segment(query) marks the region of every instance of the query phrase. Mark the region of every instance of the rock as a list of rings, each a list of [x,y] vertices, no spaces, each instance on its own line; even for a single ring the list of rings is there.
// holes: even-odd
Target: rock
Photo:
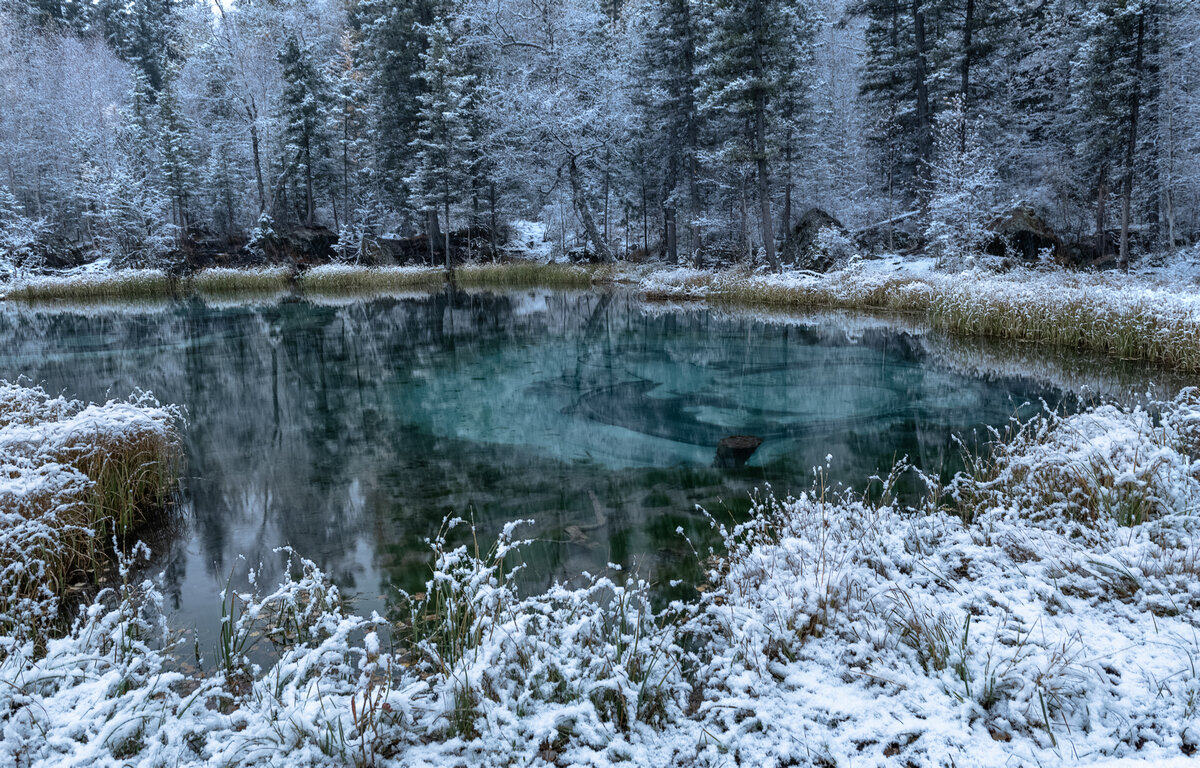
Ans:
[[[1118,266],[1119,242],[1119,233],[1113,231],[1105,232],[1105,249],[1102,257],[1095,237],[1082,237],[1077,241],[1064,245],[1056,260],[1062,266],[1084,269],[1110,269]]]
[[[989,222],[988,229],[995,235],[985,248],[989,255],[1002,256],[1015,255],[1027,261],[1036,261],[1044,249],[1049,249],[1052,255],[1057,259],[1061,258],[1063,246],[1062,240],[1037,212],[1029,206],[1019,206]]]
[[[746,462],[763,442],[761,438],[749,435],[735,435],[719,440],[713,466],[720,468],[739,468],[744,466]]]
[[[782,262],[804,269],[821,272],[828,272],[842,257],[850,255],[834,252],[822,248],[818,242],[818,236],[823,229],[830,228],[839,233],[849,246],[851,234],[838,220],[826,212],[816,208],[812,208],[804,213],[785,239],[780,250],[780,258]]]
[[[326,263],[332,256],[338,240],[337,234],[325,227],[299,227],[287,232],[283,239],[290,252],[290,257],[294,260],[303,262]]]

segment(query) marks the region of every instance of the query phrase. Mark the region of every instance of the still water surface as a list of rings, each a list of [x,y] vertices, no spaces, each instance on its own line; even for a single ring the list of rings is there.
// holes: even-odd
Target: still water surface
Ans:
[[[904,455],[930,472],[953,472],[958,451],[951,439],[1035,409],[1028,402],[1060,402],[1060,392],[1020,377],[968,375],[930,358],[927,341],[892,327],[848,328],[830,319],[777,321],[697,309],[672,311],[650,308],[623,294],[530,292],[499,294],[441,294],[326,305],[295,300],[257,306],[210,307],[195,299],[137,311],[8,310],[1,318],[0,377],[23,375],[75,397],[96,400],[144,388],[187,409],[186,470],[180,501],[186,522],[155,547],[176,626],[195,628],[205,646],[215,637],[221,587],[260,562],[263,580],[279,577],[281,558],[272,549],[286,544],[320,564],[354,599],[356,610],[387,612],[396,586],[417,590],[428,575],[428,538],[448,515],[472,516],[486,541],[508,519],[531,518],[527,579],[535,586],[617,564],[659,581],[696,578],[700,567],[679,527],[703,550],[713,539],[698,504],[720,517],[743,513],[752,489],[769,484],[779,493],[809,489],[815,467],[829,465],[830,480],[857,486]],[[714,468],[717,442],[736,433],[758,436],[764,442],[743,469]]]

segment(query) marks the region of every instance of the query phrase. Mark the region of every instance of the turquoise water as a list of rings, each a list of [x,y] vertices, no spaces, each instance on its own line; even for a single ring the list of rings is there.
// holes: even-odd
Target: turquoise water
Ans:
[[[196,299],[139,310],[8,309],[4,312],[0,377],[23,375],[79,398],[95,400],[144,388],[187,409],[187,466],[179,501],[185,521],[156,545],[156,562],[177,626],[196,628],[204,643],[213,636],[221,589],[232,572],[237,583],[250,565],[260,569],[264,580],[278,577],[281,559],[272,549],[287,544],[328,571],[361,610],[388,611],[397,586],[416,590],[428,575],[427,544],[447,515],[472,518],[485,542],[508,519],[530,519],[527,580],[534,586],[605,570],[611,562],[657,581],[697,579],[701,567],[679,528],[702,550],[714,540],[699,504],[721,518],[744,513],[752,489],[768,485],[781,493],[805,491],[826,464],[830,481],[858,487],[905,455],[925,470],[945,475],[956,469],[955,433],[972,442],[975,431],[1062,399],[1055,389],[1023,377],[971,375],[938,360],[928,339],[887,325],[823,319],[764,319],[705,310],[661,310],[622,294],[529,292],[501,294],[449,294],[323,305],[295,299],[262,306],[209,307]],[[714,468],[717,442],[742,433],[764,441],[743,468]]]

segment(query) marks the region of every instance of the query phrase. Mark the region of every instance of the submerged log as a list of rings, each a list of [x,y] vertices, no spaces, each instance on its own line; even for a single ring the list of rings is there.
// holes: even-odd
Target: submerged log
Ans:
[[[714,461],[714,466],[720,468],[741,468],[764,441],[760,438],[749,435],[735,435],[719,440]]]

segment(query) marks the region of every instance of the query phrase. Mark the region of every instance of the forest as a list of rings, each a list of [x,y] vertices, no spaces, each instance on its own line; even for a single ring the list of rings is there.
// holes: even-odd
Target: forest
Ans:
[[[586,260],[662,258],[671,263],[795,263],[797,225],[810,215],[842,225],[824,232],[826,251],[852,241],[861,249],[961,258],[985,250],[1005,220],[1039,235],[1023,255],[1076,266],[1127,266],[1132,258],[1171,251],[1200,239],[1200,6],[1188,0],[216,0],[4,0],[0,5],[0,256],[6,271],[108,259],[113,266],[171,267],[211,252],[263,255],[285,234],[300,232],[325,256],[371,264],[448,256],[494,256],[503,246]]]

